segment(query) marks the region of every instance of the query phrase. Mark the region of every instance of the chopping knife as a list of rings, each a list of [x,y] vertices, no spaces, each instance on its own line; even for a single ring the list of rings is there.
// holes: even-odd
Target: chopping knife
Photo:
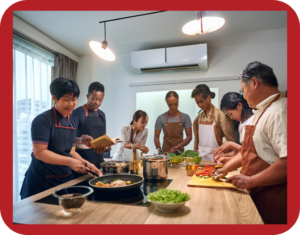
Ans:
[[[86,172],[88,172],[95,176],[100,177],[97,173],[91,171],[91,169],[90,169]],[[83,163],[82,164],[86,167],[87,167],[87,163],[85,162]]]

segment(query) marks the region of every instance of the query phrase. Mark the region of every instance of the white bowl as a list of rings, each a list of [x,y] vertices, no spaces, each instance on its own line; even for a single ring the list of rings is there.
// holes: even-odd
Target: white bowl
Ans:
[[[163,212],[174,212],[183,206],[184,206],[184,205],[187,201],[182,202],[178,203],[161,203],[152,201],[148,199],[151,203],[157,207],[157,209]]]

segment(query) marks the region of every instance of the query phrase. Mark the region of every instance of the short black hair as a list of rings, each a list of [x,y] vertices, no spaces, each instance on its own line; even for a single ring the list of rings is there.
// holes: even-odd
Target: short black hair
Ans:
[[[267,86],[278,87],[278,84],[277,79],[274,73],[272,68],[260,62],[256,61],[249,63],[244,70],[240,73],[239,78],[241,81],[248,85],[252,79],[254,77],[261,81],[263,84]]]
[[[167,99],[172,96],[178,99],[179,99],[179,94],[178,96],[177,92],[173,91],[169,91],[166,95],[165,99],[167,103]]]
[[[193,89],[191,96],[191,98],[193,98],[197,95],[200,95],[204,98],[202,99],[206,99],[209,94],[212,97],[210,98],[215,98],[215,93],[210,91],[209,87],[208,86],[204,84],[199,84],[201,85],[197,85],[195,89]]]
[[[50,85],[50,91],[51,95],[54,95],[57,100],[58,100],[66,94],[72,94],[73,96],[78,98],[80,94],[80,91],[76,81],[71,80],[64,78],[60,77],[53,80]]]
[[[88,90],[88,95],[92,95],[91,94],[94,90],[99,91],[104,93],[104,88],[103,84],[102,84],[98,82],[94,82],[90,84]]]

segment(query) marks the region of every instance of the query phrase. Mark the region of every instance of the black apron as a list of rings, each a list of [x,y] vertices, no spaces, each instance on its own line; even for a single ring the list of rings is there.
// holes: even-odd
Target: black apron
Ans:
[[[88,109],[86,104],[82,106],[85,111],[85,121],[82,133],[90,136],[94,139],[106,134],[105,120],[104,118],[101,114],[99,109],[98,111],[99,115],[98,117],[94,117],[88,116]],[[102,167],[101,166],[100,164],[104,161],[103,157],[104,153],[99,154],[95,152],[93,148],[91,149],[82,149],[84,150],[76,149],[76,151],[81,157],[86,160],[93,164],[98,168]],[[76,174],[75,172],[75,176],[80,176],[82,175],[78,173]]]
[[[73,179],[74,177],[69,166],[55,165],[45,163],[35,158],[34,154],[32,152],[32,160],[30,165],[26,173],[21,190],[20,194],[22,199],[26,198],[41,192],[69,181]],[[76,127],[67,127],[61,126],[57,118],[56,110],[53,106],[53,110],[55,119],[55,125],[54,138],[50,140],[48,146],[48,150],[60,155],[67,157],[71,157],[70,152],[73,146],[75,138]],[[67,120],[70,122],[69,115]]]

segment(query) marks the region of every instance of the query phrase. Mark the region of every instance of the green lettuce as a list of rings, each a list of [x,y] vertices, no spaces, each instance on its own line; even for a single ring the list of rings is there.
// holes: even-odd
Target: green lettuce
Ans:
[[[190,198],[189,194],[185,193],[180,192],[182,191],[169,189],[161,188],[163,189],[159,189],[157,192],[149,193],[148,195],[148,199],[155,202],[164,203],[178,203],[186,201],[188,201]]]

